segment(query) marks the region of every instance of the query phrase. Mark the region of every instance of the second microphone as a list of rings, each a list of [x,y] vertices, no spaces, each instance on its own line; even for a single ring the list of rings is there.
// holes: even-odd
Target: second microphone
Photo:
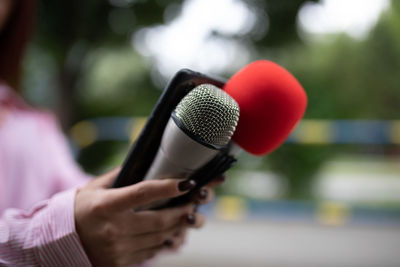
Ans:
[[[187,178],[195,171],[200,168],[212,159],[220,150],[228,144],[236,128],[239,118],[239,107],[235,100],[222,90],[210,84],[202,84],[195,88],[183,98],[172,113],[167,125],[164,131],[160,146],[154,160],[144,179],[181,178]]]

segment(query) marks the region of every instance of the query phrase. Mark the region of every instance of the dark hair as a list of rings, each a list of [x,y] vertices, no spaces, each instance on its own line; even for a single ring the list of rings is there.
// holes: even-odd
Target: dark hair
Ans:
[[[36,4],[36,0],[17,0],[14,4],[10,15],[0,35],[0,78],[4,81],[11,87],[16,90],[19,90],[19,86],[21,73],[21,65],[25,48],[31,36],[33,28],[33,23],[35,18]]]

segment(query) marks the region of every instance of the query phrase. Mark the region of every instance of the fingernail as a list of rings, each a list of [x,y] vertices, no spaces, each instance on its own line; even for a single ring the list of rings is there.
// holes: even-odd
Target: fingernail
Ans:
[[[184,192],[182,191],[187,191],[195,187],[196,184],[194,180],[187,180],[180,182],[178,185],[178,187],[179,191]]]
[[[201,200],[205,200],[207,198],[208,194],[208,190],[205,188],[201,188],[199,192],[199,197]]]
[[[193,214],[189,214],[186,216],[186,220],[188,224],[193,225],[195,224],[196,220],[195,215]]]
[[[169,239],[168,239],[164,241],[163,245],[167,247],[172,247],[173,243],[173,241]]]

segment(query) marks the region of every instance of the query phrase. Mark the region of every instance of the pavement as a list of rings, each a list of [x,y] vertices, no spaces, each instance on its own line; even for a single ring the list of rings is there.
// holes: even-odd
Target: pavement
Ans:
[[[179,253],[165,255],[155,260],[154,267],[202,267],[206,266],[225,267],[245,266],[254,267],[369,267],[400,267],[400,225],[380,224],[350,224],[331,226],[324,225],[316,222],[274,221],[263,219],[246,219],[238,221],[224,221],[211,218],[202,230],[191,230],[187,243]]]

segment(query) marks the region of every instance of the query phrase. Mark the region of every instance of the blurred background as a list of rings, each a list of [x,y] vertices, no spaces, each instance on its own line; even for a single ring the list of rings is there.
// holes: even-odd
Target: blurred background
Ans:
[[[262,0],[112,0],[60,1],[40,0],[36,32],[25,58],[24,68],[23,95],[34,105],[53,110],[58,114],[78,161],[88,173],[99,174],[123,162],[131,144],[141,129],[166,84],[179,69],[187,68],[207,74],[228,78],[243,66],[257,59],[272,60],[288,69],[303,85],[308,95],[309,102],[305,117],[284,145],[269,155],[262,157],[241,154],[238,165],[228,172],[225,184],[217,188],[217,199],[202,210],[209,217],[208,225],[200,231],[193,233],[182,252],[161,258],[155,262],[156,266],[400,266],[400,1],[391,0]]]

